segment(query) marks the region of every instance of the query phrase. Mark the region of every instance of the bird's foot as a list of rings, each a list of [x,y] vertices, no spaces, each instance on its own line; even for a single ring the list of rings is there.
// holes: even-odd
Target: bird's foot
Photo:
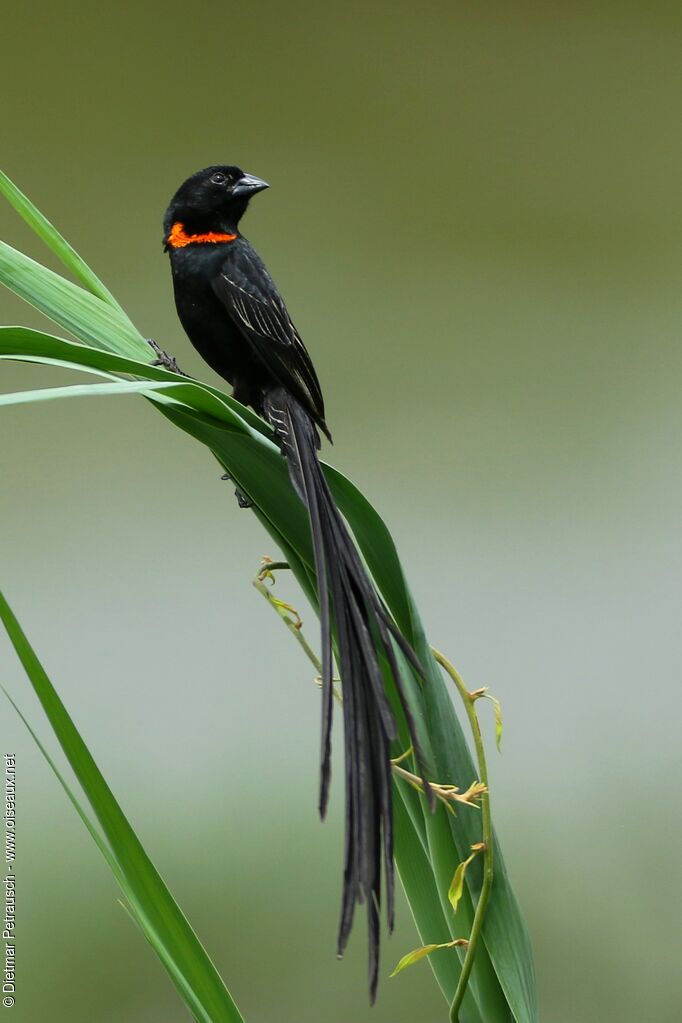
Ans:
[[[158,357],[150,364],[154,366],[161,366],[169,371],[188,378],[188,374],[184,373],[179,367],[175,358],[171,356],[164,350],[153,339],[147,338],[147,342]]]
[[[235,494],[239,508],[242,509],[247,509],[253,507],[253,502],[242,493],[239,489],[235,489]]]
[[[248,499],[237,487],[234,492],[240,509],[247,509],[253,507],[253,502]],[[221,476],[221,481],[229,481],[233,478],[227,472]]]

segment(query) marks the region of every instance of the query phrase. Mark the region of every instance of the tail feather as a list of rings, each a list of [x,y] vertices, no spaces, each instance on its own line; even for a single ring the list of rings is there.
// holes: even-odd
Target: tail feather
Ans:
[[[387,659],[407,722],[418,763],[423,774],[423,761],[417,740],[415,724],[405,695],[393,641],[416,670],[422,671],[418,659],[393,622],[369,578],[318,462],[319,438],[312,419],[299,402],[282,388],[274,388],[264,396],[264,412],[279,438],[293,485],[309,513],[318,586],[322,644],[322,726],[319,805],[321,817],[326,813],[329,791],[333,701],[331,620],[333,612],[343,696],[346,801],[343,888],[337,944],[338,956],[343,955],[352,926],[356,903],[367,903],[370,1001],[374,1001],[378,981],[382,866],[385,882],[388,930],[394,929],[393,811],[390,742],[398,736],[396,722],[386,692],[377,651],[378,645]]]
[[[319,447],[319,440],[312,422],[303,423],[308,429],[296,429],[289,408],[289,403],[285,392],[277,391],[267,396],[264,406],[265,413],[279,438],[286,456],[292,482],[299,496],[308,509],[318,582],[320,625],[321,629],[322,695],[321,776],[319,802],[319,812],[323,819],[326,813],[331,775],[331,731],[333,711],[332,656],[332,640],[330,616],[328,567],[325,543],[325,511],[321,504],[315,469],[316,457],[314,453]],[[313,443],[313,458],[311,462],[310,444]]]

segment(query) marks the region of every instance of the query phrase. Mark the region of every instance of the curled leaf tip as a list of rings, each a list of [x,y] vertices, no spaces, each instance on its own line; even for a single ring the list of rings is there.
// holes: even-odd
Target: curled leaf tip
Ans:
[[[440,946],[432,944],[414,950],[402,957],[393,971],[390,976],[395,976],[405,968],[413,964],[426,956]]]
[[[463,895],[465,875],[468,867],[478,854],[486,849],[486,844],[482,842],[471,845],[471,855],[465,860],[458,864],[448,891],[448,898],[455,914],[457,911],[458,905]]]

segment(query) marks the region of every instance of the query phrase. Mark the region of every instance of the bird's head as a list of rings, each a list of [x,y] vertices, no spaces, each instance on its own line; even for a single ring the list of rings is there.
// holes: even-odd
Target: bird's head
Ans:
[[[215,165],[196,172],[183,183],[172,198],[164,219],[164,240],[165,244],[175,223],[181,223],[186,231],[195,234],[205,232],[228,231],[235,228],[245,211],[252,196],[268,187],[268,183],[231,165]]]

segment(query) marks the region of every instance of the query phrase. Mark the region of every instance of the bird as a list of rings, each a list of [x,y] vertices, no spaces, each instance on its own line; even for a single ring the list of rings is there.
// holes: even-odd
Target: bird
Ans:
[[[343,695],[345,769],[345,830],[342,893],[336,952],[341,957],[347,945],[357,904],[366,904],[368,936],[368,981],[370,1004],[377,996],[383,875],[388,932],[392,931],[395,918],[391,744],[398,736],[397,723],[386,692],[381,664],[384,659],[395,685],[425,787],[430,795],[415,723],[405,694],[394,643],[417,673],[424,672],[418,658],[397,627],[370,578],[328,484],[318,458],[322,434],[331,442],[320,383],[307,349],[267,268],[239,227],[251,199],[270,185],[235,165],[212,165],[189,176],[174,194],[164,216],[163,249],[169,254],[176,311],[190,342],[210,367],[232,386],[234,399],[253,408],[270,426],[287,465],[290,480],[309,517],[319,601],[322,696],[319,813],[324,820],[330,795],[333,694],[333,642],[334,636]],[[177,363],[155,346],[161,360],[177,371]]]

